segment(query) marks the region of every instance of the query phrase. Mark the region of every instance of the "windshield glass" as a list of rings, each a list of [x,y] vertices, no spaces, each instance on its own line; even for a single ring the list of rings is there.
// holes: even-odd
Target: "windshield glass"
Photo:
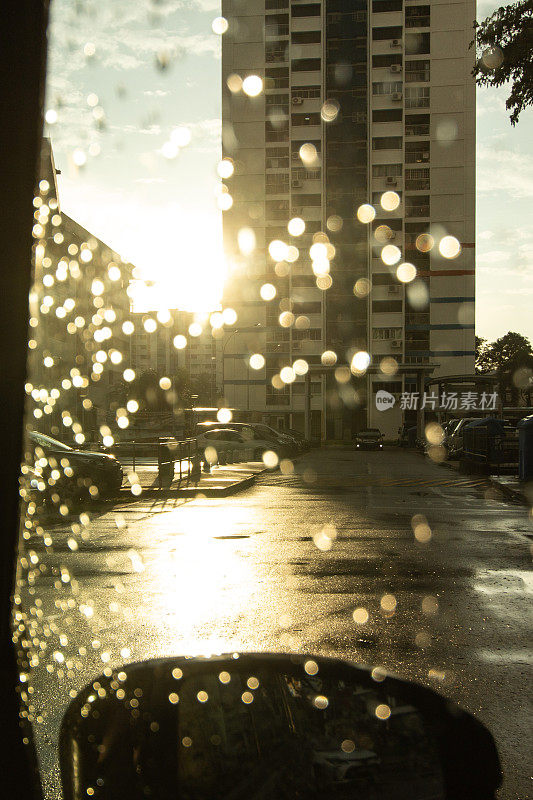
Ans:
[[[346,658],[420,681],[478,713],[496,735],[507,776],[501,800],[527,796],[527,714],[516,714],[516,697],[523,697],[531,584],[531,457],[518,454],[529,434],[515,425],[533,412],[530,201],[533,190],[533,119],[527,106],[511,126],[510,83],[480,85],[508,63],[504,42],[470,47],[477,11],[472,1],[428,3],[423,0],[223,0],[52,0],[44,127],[32,222],[34,281],[29,299],[26,443],[21,478],[21,540],[14,611],[15,639],[27,656],[22,695],[37,743],[46,800],[60,799],[57,746],[61,715],[81,687],[131,661],[165,656],[254,651],[307,652]],[[45,450],[71,448],[111,454],[116,458],[71,458]],[[489,415],[508,422],[504,430],[463,424]],[[477,12],[480,23],[497,5],[485,0]],[[208,434],[201,422],[237,430]]]
[[[72,448],[57,440],[43,434],[33,431],[31,435],[30,439],[38,445],[46,448],[50,448],[64,450],[72,450]]]

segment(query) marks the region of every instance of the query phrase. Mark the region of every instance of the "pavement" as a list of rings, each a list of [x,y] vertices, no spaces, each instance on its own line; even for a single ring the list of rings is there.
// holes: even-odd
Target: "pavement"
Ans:
[[[45,782],[45,800],[60,799],[57,753],[58,726],[71,696],[109,666],[166,655],[248,651],[311,652],[383,667],[401,676],[432,687],[478,716],[494,732],[506,778],[498,800],[525,800],[532,797],[530,754],[532,697],[531,616],[533,524],[526,507],[503,496],[486,476],[467,476],[441,467],[415,453],[394,448],[379,452],[329,448],[311,451],[296,462],[293,471],[258,474],[254,485],[233,497],[142,497],[55,525],[29,535],[26,546],[33,569],[31,585],[18,587],[35,657],[30,679],[37,745]]]
[[[248,461],[224,466],[216,465],[211,468],[209,473],[202,471],[198,480],[188,480],[186,474],[188,465],[185,461],[182,466],[183,476],[180,480],[179,469],[179,463],[175,465],[175,471],[172,480],[166,479],[159,483],[159,473],[157,463],[148,459],[136,459],[135,471],[131,462],[121,461],[126,475],[126,479],[121,490],[121,499],[128,498],[134,500],[139,496],[132,493],[132,485],[140,485],[142,490],[141,494],[147,497],[191,497],[198,496],[211,497],[215,496],[226,497],[234,494],[252,485],[255,480],[255,476],[266,470],[264,462]]]
[[[495,474],[491,474],[486,477],[495,489],[499,491],[503,496],[531,507],[533,504],[533,481],[519,481],[517,475]],[[460,461],[456,460],[448,460],[441,462],[440,466],[459,472],[463,472]]]

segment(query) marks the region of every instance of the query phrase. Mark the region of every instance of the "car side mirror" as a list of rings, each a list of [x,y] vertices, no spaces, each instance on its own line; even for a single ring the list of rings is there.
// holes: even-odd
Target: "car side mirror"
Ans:
[[[60,760],[64,800],[86,800],[88,795],[100,798],[187,798],[231,800],[254,798],[305,798],[331,800],[365,797],[369,800],[488,800],[494,798],[501,776],[498,756],[491,734],[471,716],[428,689],[340,661],[306,656],[235,654],[231,657],[199,658],[166,658],[110,670],[79,693],[66,712],[60,734]]]

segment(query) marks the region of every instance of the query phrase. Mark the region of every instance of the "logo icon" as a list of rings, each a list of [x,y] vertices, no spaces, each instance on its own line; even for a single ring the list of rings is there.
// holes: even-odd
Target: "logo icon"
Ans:
[[[385,411],[393,407],[395,403],[395,399],[394,395],[384,390],[380,390],[376,392],[375,402],[377,410],[381,411]]]

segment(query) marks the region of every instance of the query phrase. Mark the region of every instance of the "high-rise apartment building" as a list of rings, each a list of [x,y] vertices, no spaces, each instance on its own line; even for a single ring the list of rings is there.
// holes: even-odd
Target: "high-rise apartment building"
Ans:
[[[312,432],[325,438],[350,438],[356,430],[373,425],[392,436],[403,419],[399,404],[385,412],[375,409],[374,394],[382,388],[397,396],[416,387],[408,366],[428,365],[436,375],[472,374],[474,366],[475,85],[472,76],[473,0],[320,0],[223,0],[223,14],[230,23],[222,47],[223,155],[234,160],[235,174],[226,182],[234,203],[224,216],[224,242],[231,269],[225,301],[238,312],[238,323],[224,345],[224,396],[230,406],[256,410],[278,426],[303,428],[305,379],[282,384],[279,370],[303,358],[311,368]],[[372,366],[364,376],[346,380],[346,370],[320,372],[324,351],[334,351],[338,365],[349,365],[357,351],[369,352]],[[329,276],[315,276],[309,251],[313,243],[326,244],[331,261]],[[298,249],[300,257],[276,263],[268,248],[275,239]],[[396,269],[404,261],[416,266],[416,278],[407,284],[397,279]],[[242,81],[253,75],[262,78],[263,90],[255,97],[242,90]],[[458,256],[451,250],[442,255],[438,243],[447,235],[462,244]],[[384,246],[397,246],[402,260],[388,266],[381,257]],[[364,225],[355,214],[363,203],[375,207],[376,218]],[[291,237],[287,225],[292,218],[304,219],[304,234]],[[265,356],[264,369],[251,371],[247,360],[255,352]]]

